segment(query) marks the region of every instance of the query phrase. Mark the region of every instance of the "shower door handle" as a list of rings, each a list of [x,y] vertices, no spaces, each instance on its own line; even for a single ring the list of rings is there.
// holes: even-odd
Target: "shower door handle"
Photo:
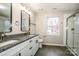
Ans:
[[[74,28],[71,28],[72,31],[74,31]]]

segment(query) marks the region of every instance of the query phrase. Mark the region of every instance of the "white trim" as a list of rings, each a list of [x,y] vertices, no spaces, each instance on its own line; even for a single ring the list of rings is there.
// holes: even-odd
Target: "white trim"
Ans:
[[[63,42],[66,47],[66,16],[64,14],[64,18],[63,27],[63,34],[64,32],[63,38]]]
[[[57,46],[64,46],[66,45],[60,44],[56,44],[46,43],[42,43],[42,45],[46,45]]]

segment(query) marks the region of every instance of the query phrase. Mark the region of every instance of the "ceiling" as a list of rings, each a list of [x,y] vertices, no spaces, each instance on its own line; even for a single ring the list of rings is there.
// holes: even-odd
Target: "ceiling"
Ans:
[[[23,3],[22,5],[26,7],[27,8],[29,8],[29,10],[32,10],[37,13],[42,12],[73,12],[79,9],[79,4],[77,3]]]

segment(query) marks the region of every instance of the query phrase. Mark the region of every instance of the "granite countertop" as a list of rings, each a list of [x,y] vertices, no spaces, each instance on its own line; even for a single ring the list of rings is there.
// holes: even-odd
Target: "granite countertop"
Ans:
[[[11,38],[7,38],[1,41],[0,42],[1,43],[11,40],[17,40],[17,42],[15,42],[11,44],[10,44],[0,47],[0,53],[6,50],[19,44],[32,38],[36,36],[39,36],[37,35],[31,35],[25,36],[27,35],[21,35],[23,36],[19,36]]]

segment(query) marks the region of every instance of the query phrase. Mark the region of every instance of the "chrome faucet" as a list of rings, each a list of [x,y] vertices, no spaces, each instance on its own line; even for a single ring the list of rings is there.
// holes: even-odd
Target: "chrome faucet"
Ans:
[[[1,34],[0,32],[0,40],[4,40],[3,39],[5,35],[6,34],[2,32]]]

